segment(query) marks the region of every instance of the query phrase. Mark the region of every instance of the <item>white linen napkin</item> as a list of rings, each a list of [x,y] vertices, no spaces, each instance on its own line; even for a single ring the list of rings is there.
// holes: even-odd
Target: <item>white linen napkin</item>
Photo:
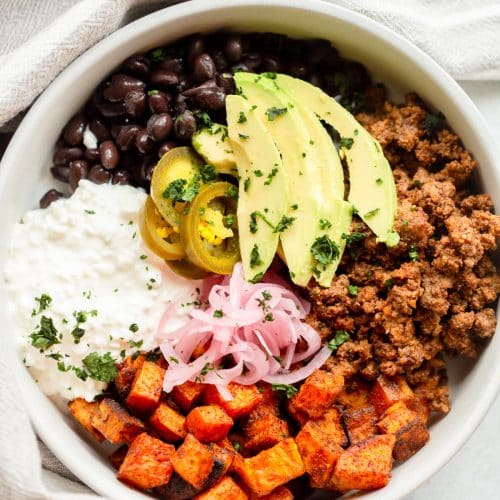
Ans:
[[[19,116],[57,75],[63,69],[80,54],[118,27],[143,14],[177,2],[173,0],[13,0],[0,0],[1,18],[0,27],[0,132],[15,129]],[[390,27],[409,39],[432,57],[457,79],[500,80],[500,2],[496,0],[410,0],[401,3],[391,0],[328,0],[333,3],[353,9]],[[50,453],[41,443],[40,449],[8,366],[8,361],[0,348],[0,401],[2,405],[0,420],[0,499],[5,500],[34,499],[83,499],[98,498],[87,489],[62,477],[75,479]],[[42,465],[57,475],[42,471]]]

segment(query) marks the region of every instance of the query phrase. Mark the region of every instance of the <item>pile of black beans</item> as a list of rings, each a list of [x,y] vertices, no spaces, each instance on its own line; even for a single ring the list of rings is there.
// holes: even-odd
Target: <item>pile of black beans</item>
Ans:
[[[310,81],[338,99],[354,112],[361,110],[366,103],[362,92],[372,84],[365,68],[359,63],[343,59],[329,42],[322,40],[297,40],[281,35],[266,33],[239,34],[227,33],[197,34],[143,54],[134,55],[125,61],[97,87],[83,109],[66,124],[56,145],[51,170],[53,177],[70,185],[70,192],[74,191],[81,179],[88,179],[96,183],[128,184],[149,189],[152,171],[159,158],[174,147],[187,144],[197,129],[212,121],[225,123],[225,96],[236,91],[232,75],[235,71],[266,72],[281,72]],[[39,201],[43,209],[64,194],[52,188]],[[87,148],[84,144],[84,132],[88,128],[97,139],[97,148]]]

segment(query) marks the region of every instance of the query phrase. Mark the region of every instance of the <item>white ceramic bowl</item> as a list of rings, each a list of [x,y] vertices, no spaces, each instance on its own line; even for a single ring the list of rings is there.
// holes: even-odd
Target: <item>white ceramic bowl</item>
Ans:
[[[378,24],[348,10],[315,0],[305,2],[292,0],[202,0],[182,4],[154,13],[121,29],[88,51],[63,72],[37,101],[24,119],[4,156],[0,170],[0,203],[3,213],[3,223],[0,228],[0,262],[4,261],[12,225],[27,210],[33,207],[51,183],[48,172],[53,145],[65,123],[84,102],[96,85],[121,61],[133,53],[164,44],[191,33],[225,28],[248,31],[272,31],[300,37],[313,37],[331,40],[343,55],[360,61],[367,66],[377,80],[384,82],[396,96],[403,91],[415,91],[431,105],[444,112],[449,122],[478,161],[482,183],[492,196],[496,206],[500,207],[500,175],[495,163],[499,157],[480,113],[461,89],[436,63],[404,39]],[[449,366],[452,412],[432,426],[430,442],[412,458],[394,470],[392,480],[387,488],[364,495],[372,499],[391,499],[405,496],[444,465],[461,446],[480,422],[498,391],[500,384],[500,335],[496,335],[476,362],[452,362]],[[23,366],[15,351],[13,337],[19,333],[8,319],[5,308],[5,291],[2,287],[0,291],[0,322],[2,326],[2,347],[9,350],[12,368],[20,383],[21,393],[37,433],[65,465],[94,490],[107,497],[123,500],[141,499],[145,496],[124,486],[118,481],[102,450],[88,439],[69,418],[62,415],[40,391]]]

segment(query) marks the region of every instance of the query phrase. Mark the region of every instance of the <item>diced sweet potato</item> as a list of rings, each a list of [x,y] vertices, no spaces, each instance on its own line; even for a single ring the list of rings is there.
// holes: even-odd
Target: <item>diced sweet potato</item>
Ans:
[[[371,436],[377,434],[377,425],[376,427],[377,417],[376,412],[373,405],[368,404],[367,406],[361,408],[348,410],[343,413],[343,419],[349,440],[350,445],[356,444]]]
[[[396,382],[382,375],[376,379],[376,380],[373,386],[370,397],[371,402],[374,406],[378,415],[380,415],[392,405],[401,399],[399,388]]]
[[[317,419],[331,406],[344,385],[344,377],[340,374],[336,374],[321,370],[315,370],[305,381],[302,385],[297,395],[291,400],[290,405],[297,413],[305,415],[308,418]]]
[[[201,442],[215,442],[224,439],[233,425],[233,419],[219,406],[213,405],[195,407],[188,415],[186,419],[186,430],[191,433]]]
[[[396,441],[393,452],[393,459],[400,461],[405,461],[417,452],[426,444],[430,437],[429,431],[420,418],[417,418],[396,432]]]
[[[304,466],[295,442],[291,437],[282,441],[273,447],[263,451],[254,457],[243,460],[242,468],[238,472],[251,491],[259,496],[269,494],[276,488],[302,475],[305,471]]]
[[[122,445],[111,454],[108,458],[108,459],[114,468],[118,470],[123,462],[127,454],[128,450],[129,447],[126,445]]]
[[[380,420],[377,425],[382,434],[394,434],[412,421],[418,418],[417,414],[408,408],[404,402],[399,401],[388,408],[382,415]]]
[[[391,435],[376,435],[358,444],[350,447],[341,454],[338,460],[328,486],[332,489],[342,492],[348,491],[352,489],[363,490],[370,490],[384,487],[389,481],[391,475],[392,465],[392,453],[395,441],[395,437]]]
[[[243,385],[235,383],[231,383],[227,386],[234,399],[228,401],[225,400],[214,385],[208,385],[203,396],[203,400],[208,404],[213,404],[222,407],[231,418],[236,419],[242,416],[247,415],[261,402],[263,398],[255,385]]]
[[[252,412],[257,414],[270,413],[275,415],[279,415],[280,410],[280,406],[282,399],[283,394],[282,391],[277,391],[273,390],[271,384],[261,382],[257,386],[262,398],[260,402]]]
[[[256,497],[260,500],[293,500],[294,498],[293,494],[291,492],[287,487],[281,486],[280,486],[267,495]]]
[[[131,409],[140,413],[151,413],[158,406],[162,390],[165,370],[155,363],[150,361],[145,361],[138,370],[133,381],[132,386],[126,400],[126,405]]]
[[[413,390],[409,386],[405,379],[401,376],[397,376],[394,381],[397,383],[400,394],[401,399],[406,405],[409,409],[415,411],[420,418],[424,424],[426,424],[429,416],[429,409],[427,404],[417,396]]]
[[[228,449],[215,443],[209,443],[207,446],[213,455],[213,466],[208,478],[203,488],[209,488],[216,484],[219,480],[229,472],[232,466],[236,452]]]
[[[191,499],[203,489],[199,488],[196,488],[185,480],[178,474],[174,470],[169,482],[165,485],[159,487],[154,490],[158,498],[172,500],[184,500]]]
[[[174,400],[180,407],[180,408],[186,412],[190,410],[198,401],[201,397],[206,387],[204,384],[199,383],[195,382],[188,381],[180,385],[174,387],[171,394]]]
[[[230,476],[225,476],[222,480],[210,489],[203,492],[194,497],[195,500],[247,500],[248,496],[237,484]]]
[[[140,420],[130,414],[117,402],[109,398],[104,398],[99,403],[99,410],[93,417],[91,421],[92,426],[96,428],[109,442],[116,444],[129,443],[139,434],[144,431],[144,425]]]
[[[245,449],[251,452],[260,451],[275,445],[280,441],[289,437],[289,431],[287,422],[279,418],[268,410],[262,413],[256,408],[250,415],[247,421],[243,427],[243,431],[247,438],[245,441]]]
[[[312,487],[322,488],[326,485],[343,450],[342,446],[347,444],[346,437],[342,427],[340,414],[336,408],[330,408],[321,419],[315,420],[309,420],[298,434],[295,439],[307,473],[310,475]]]
[[[370,404],[370,387],[366,382],[357,380],[351,380],[344,387],[337,397],[336,403],[341,405],[350,410],[362,408],[369,404]]]
[[[173,469],[171,458],[175,453],[174,447],[148,435],[147,433],[142,433],[136,437],[131,444],[127,454],[118,472],[118,479],[128,484],[140,489],[148,489],[160,486],[169,482]]]
[[[115,377],[114,384],[118,394],[122,400],[125,400],[129,392],[136,374],[138,370],[142,365],[146,359],[144,354],[140,354],[137,356],[129,356],[123,360],[123,361],[119,366],[117,376]]]
[[[73,416],[88,432],[92,434],[94,438],[100,442],[104,441],[104,437],[92,424],[92,420],[99,411],[99,404],[97,401],[89,402],[82,398],[78,398],[68,402],[68,407]]]
[[[181,477],[195,488],[201,489],[207,480],[212,470],[214,462],[214,457],[212,452],[193,435],[188,433],[182,445],[177,450],[172,459],[173,466],[175,470]]]
[[[161,402],[149,419],[149,423],[162,438],[169,442],[174,442],[182,440],[186,436],[185,423],[185,417],[173,409],[165,402]]]

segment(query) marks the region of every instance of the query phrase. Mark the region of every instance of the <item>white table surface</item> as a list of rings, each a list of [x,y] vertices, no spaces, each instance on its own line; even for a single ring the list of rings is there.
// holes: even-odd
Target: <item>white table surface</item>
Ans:
[[[448,464],[407,498],[413,500],[500,500],[500,397],[499,395],[485,418],[465,445],[452,459]],[[500,148],[500,82],[460,82],[462,86],[476,104],[486,119]]]

